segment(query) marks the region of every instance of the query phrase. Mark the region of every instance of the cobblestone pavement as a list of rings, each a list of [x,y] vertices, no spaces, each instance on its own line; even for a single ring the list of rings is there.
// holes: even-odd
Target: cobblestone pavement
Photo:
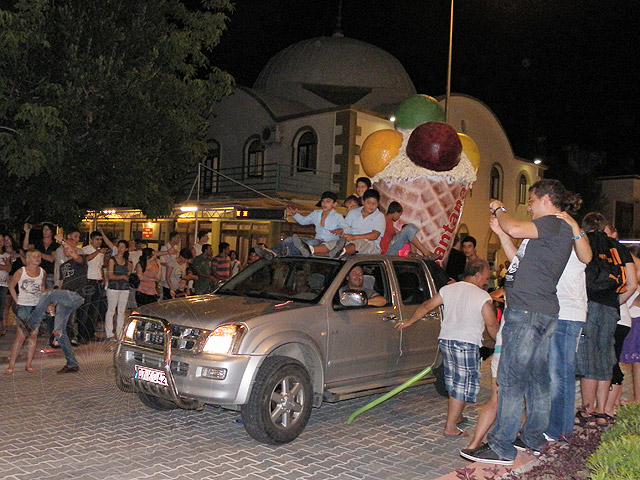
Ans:
[[[76,374],[57,375],[56,371],[64,365],[64,358],[59,351],[38,353],[35,362],[36,374],[25,373],[23,360],[17,364],[13,376],[0,375],[0,432],[0,475],[4,480],[63,479],[159,479],[185,480],[204,479],[244,480],[263,479],[303,479],[307,480],[352,479],[433,479],[469,464],[457,454],[466,443],[463,438],[444,438],[441,434],[446,413],[446,400],[438,395],[432,385],[411,388],[359,417],[350,426],[345,423],[351,413],[376,397],[370,397],[329,404],[313,410],[309,425],[296,441],[281,446],[259,444],[245,433],[239,413],[210,407],[201,412],[180,410],[156,411],[143,406],[136,396],[119,391],[114,384],[110,352],[108,344],[94,343],[76,349],[82,370]],[[8,354],[12,334],[0,338],[0,357]],[[472,421],[466,426],[472,429],[476,416],[475,408],[469,408],[466,414]],[[483,386],[480,401],[487,398],[488,390]]]

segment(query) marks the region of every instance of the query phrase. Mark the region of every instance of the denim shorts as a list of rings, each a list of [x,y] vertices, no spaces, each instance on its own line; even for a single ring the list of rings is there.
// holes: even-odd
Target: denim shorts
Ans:
[[[35,309],[37,305],[30,306],[18,305],[17,308],[16,315],[20,318],[26,322],[28,321],[32,313]]]
[[[587,318],[580,337],[576,360],[576,375],[588,379],[603,381],[611,381],[613,367],[617,362],[614,347],[614,334],[620,317],[618,308],[604,305],[589,300]]]
[[[476,402],[476,398],[480,387],[480,360],[479,347],[475,344],[453,340],[448,340],[440,339],[439,343],[443,358],[444,374],[446,389],[451,397],[466,402]]]

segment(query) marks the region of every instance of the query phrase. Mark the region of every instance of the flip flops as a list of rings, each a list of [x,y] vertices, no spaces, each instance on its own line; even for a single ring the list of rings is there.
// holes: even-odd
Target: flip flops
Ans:
[[[455,434],[450,434],[444,433],[443,436],[446,437],[464,437],[468,436],[468,433],[458,428],[458,432]]]

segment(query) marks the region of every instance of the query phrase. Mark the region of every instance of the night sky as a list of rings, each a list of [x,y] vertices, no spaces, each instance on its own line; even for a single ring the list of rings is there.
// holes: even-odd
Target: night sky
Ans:
[[[599,153],[605,159],[598,174],[640,174],[638,122],[638,67],[640,2],[633,0],[455,0],[452,91],[474,96],[489,106],[501,121],[517,155],[528,158],[541,157],[551,166],[566,155],[566,145],[577,145],[580,150]],[[445,94],[450,8],[450,0],[399,0],[383,2],[376,0],[342,0],[342,29],[345,36],[368,42],[392,54],[402,63],[420,93],[436,96]],[[227,31],[214,53],[213,63],[233,75],[239,85],[251,86],[267,61],[279,51],[296,42],[314,37],[331,35],[335,29],[339,0],[312,1],[290,0],[254,1],[238,0]]]

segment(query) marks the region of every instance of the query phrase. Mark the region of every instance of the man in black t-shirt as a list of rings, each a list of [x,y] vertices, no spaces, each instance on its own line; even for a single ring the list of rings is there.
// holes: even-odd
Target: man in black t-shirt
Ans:
[[[498,389],[498,409],[495,423],[488,436],[489,442],[474,449],[463,449],[460,453],[463,457],[477,462],[512,465],[518,449],[540,450],[545,441],[543,434],[548,425],[551,402],[548,356],[550,340],[557,323],[559,308],[556,292],[556,286],[571,253],[573,232],[568,223],[556,216],[561,213],[569,194],[561,183],[555,180],[543,180],[535,183],[529,190],[528,210],[532,221],[519,220],[508,213],[504,204],[497,200],[491,201],[489,207],[503,232],[512,238],[523,239],[517,251],[505,252],[512,260],[505,278],[506,307],[502,332],[502,348],[497,377]],[[522,423],[522,408],[526,406],[526,421]]]
[[[582,423],[594,422],[600,425],[608,425],[612,419],[605,412],[605,405],[611,382],[613,367],[617,363],[614,347],[614,336],[617,323],[620,318],[619,305],[625,302],[637,289],[637,281],[635,265],[631,256],[627,249],[605,233],[608,221],[601,213],[590,212],[583,218],[582,227],[588,236],[593,253],[593,263],[598,256],[611,257],[611,248],[615,249],[626,270],[626,291],[618,293],[615,287],[604,290],[595,288],[587,276],[587,289],[588,303],[587,318],[581,335],[576,358],[576,375],[581,377],[581,385],[582,403],[587,410],[587,414],[578,411],[578,420]]]

